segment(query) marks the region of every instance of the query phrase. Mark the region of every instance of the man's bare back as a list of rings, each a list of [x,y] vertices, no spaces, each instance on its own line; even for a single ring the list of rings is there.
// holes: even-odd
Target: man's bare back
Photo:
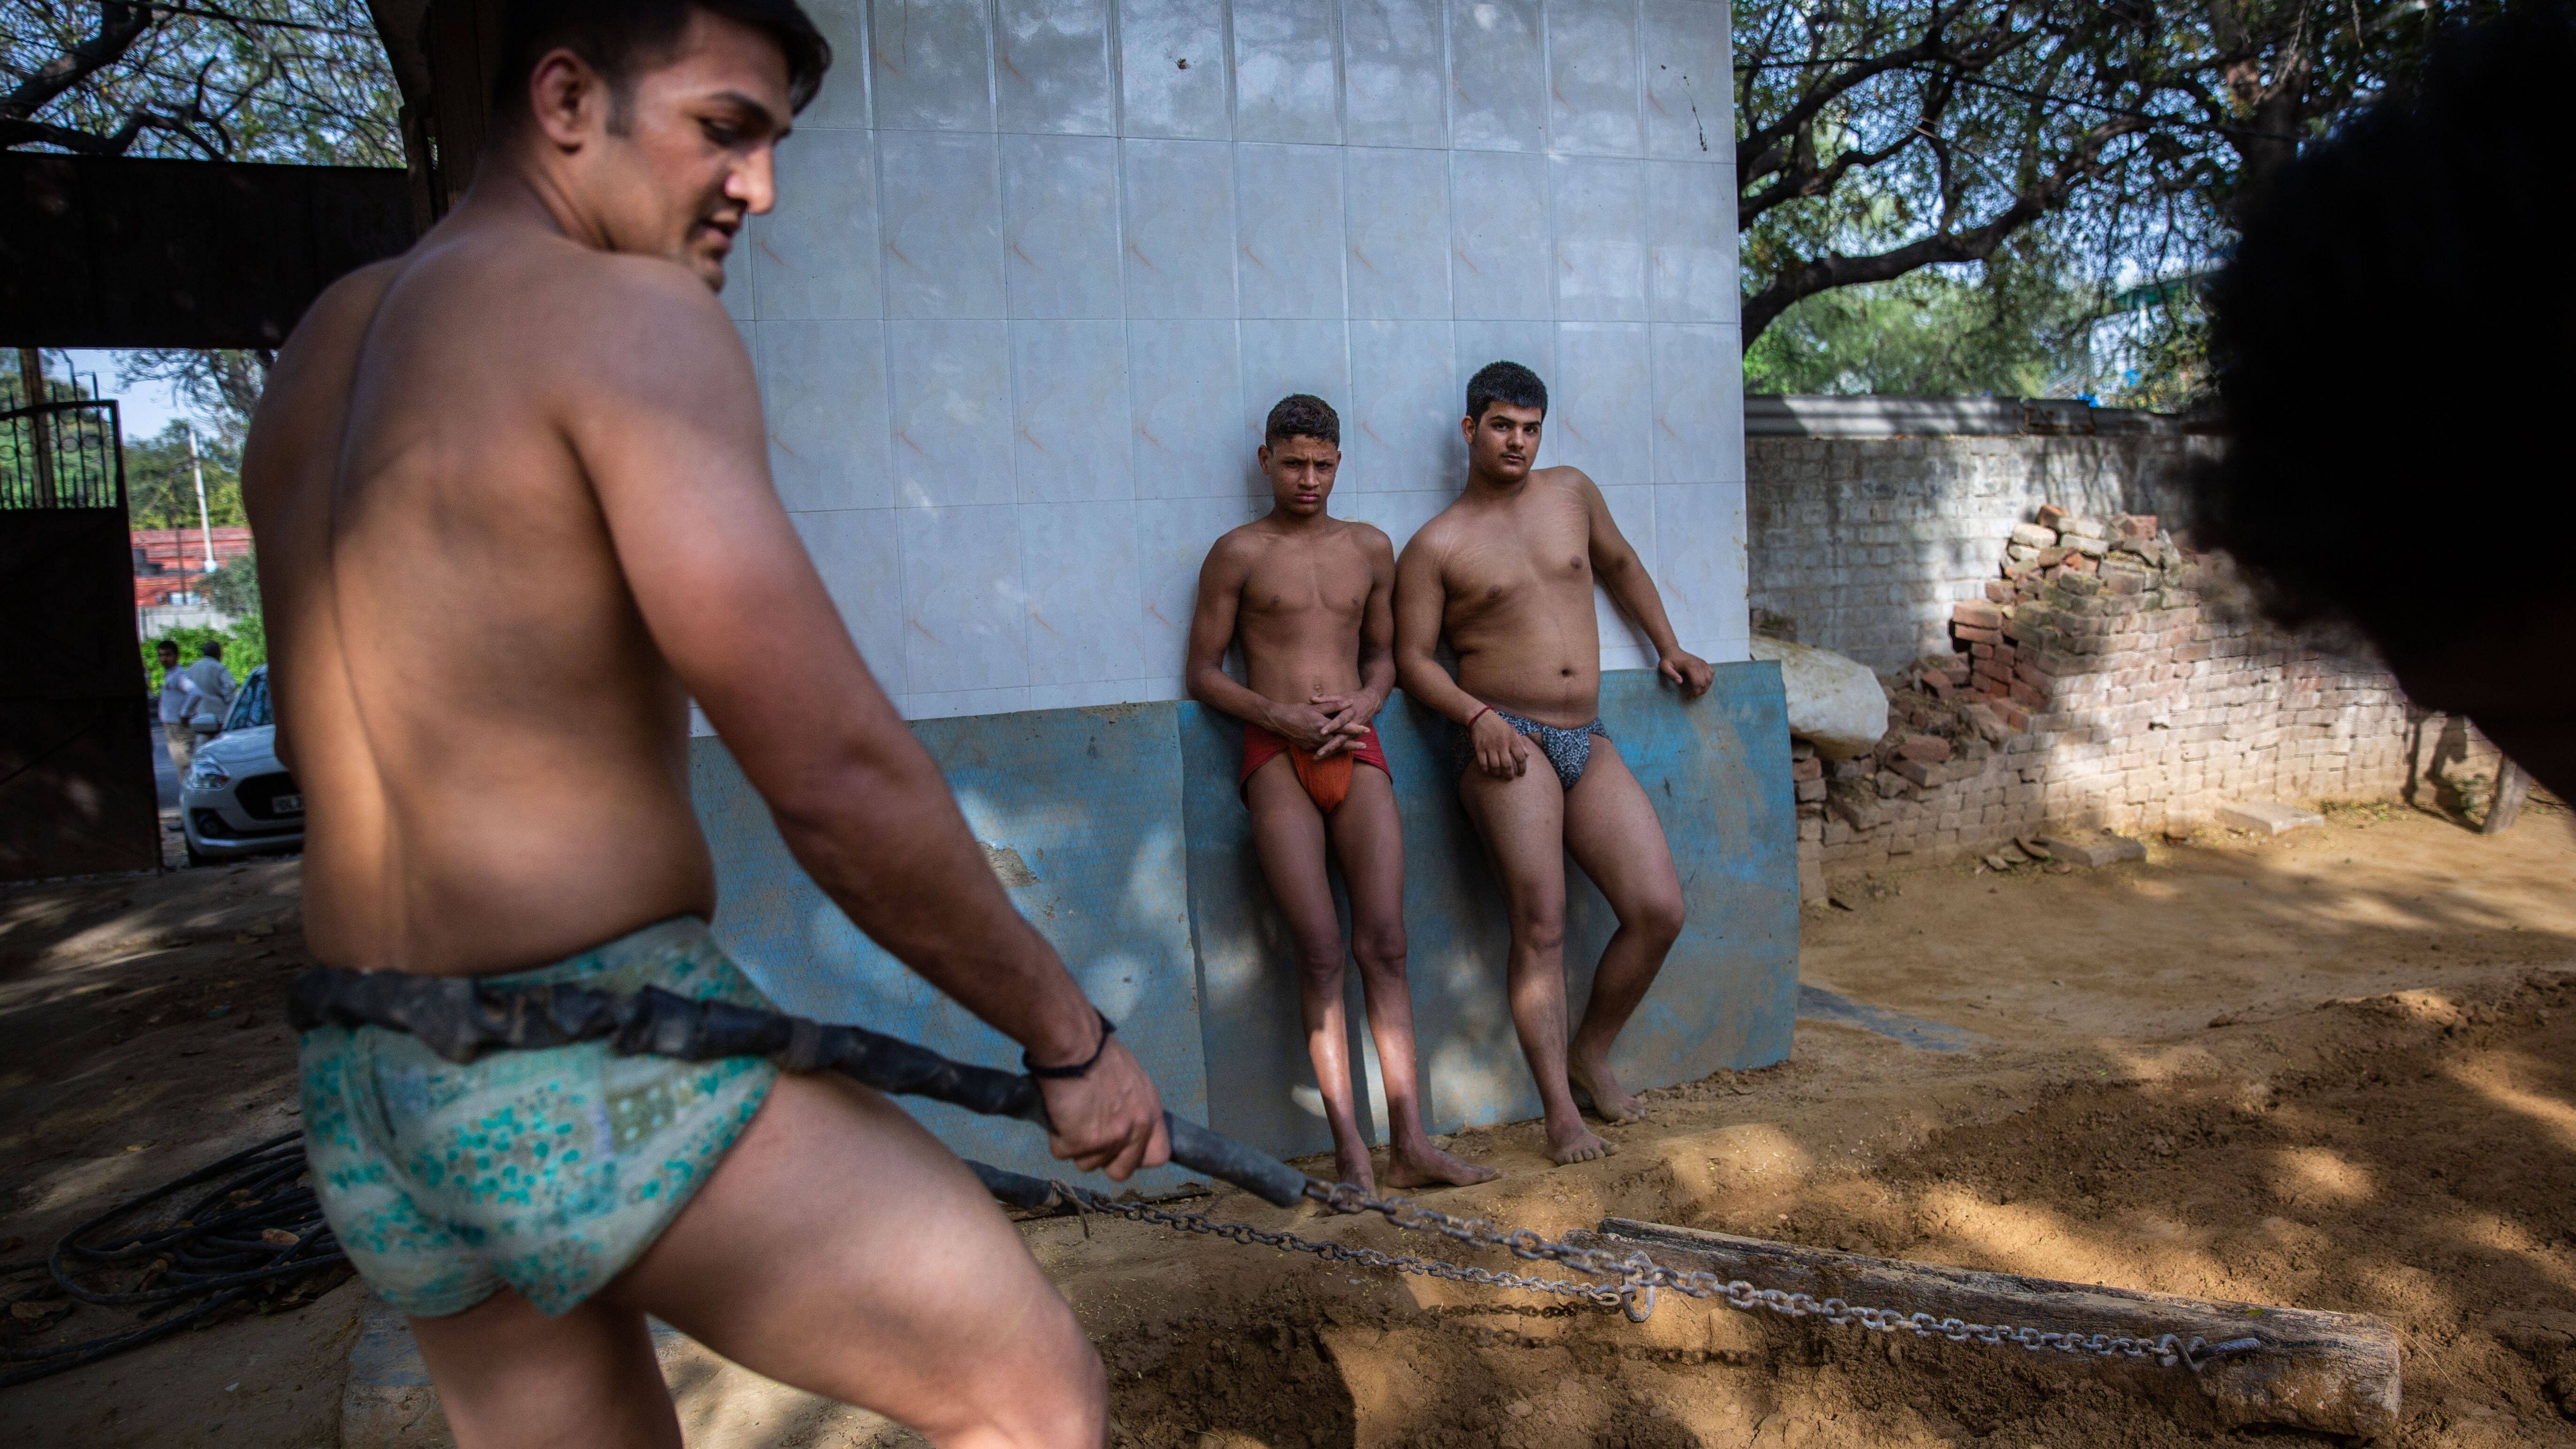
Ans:
[[[792,8],[749,20],[599,7],[515,41],[505,25],[503,64],[526,68],[524,100],[500,99],[472,192],[405,257],[347,278],[319,299],[281,354],[249,443],[245,478],[268,618],[281,750],[300,777],[308,811],[305,916],[320,961],[431,974],[610,970],[758,997],[698,922],[715,904],[710,861],[686,793],[686,705],[694,697],[769,805],[790,852],[851,920],[892,954],[1048,1066],[1086,1067],[1042,1081],[1054,1148],[1121,1179],[1166,1157],[1158,1094],[1054,954],[1010,905],[928,756],[860,659],[768,479],[760,403],[741,341],[715,300],[723,258],[745,215],[767,210],[774,152],[797,99],[812,94],[827,49]],[[642,1149],[629,1161],[593,1105],[608,1088],[592,1047],[518,1075],[469,1063],[439,1092],[391,1098],[338,1030],[306,1035],[307,1150],[334,1226],[435,1218],[460,1173],[416,1173],[372,1133],[319,1132],[316,1118],[382,1120],[392,1131],[448,1132],[440,1103],[493,1100],[567,1136],[513,1187],[544,1209],[515,1257],[482,1255],[493,1232],[340,1234],[412,1326],[459,1441],[478,1445],[679,1443],[678,1426],[653,1364],[646,1313],[773,1378],[867,1405],[948,1441],[1096,1445],[1104,1418],[1096,1355],[973,1175],[896,1106],[861,1087],[757,1064],[747,1105],[676,1090],[667,1117],[698,1134],[680,1173]],[[621,75],[593,68],[582,35],[627,27]],[[524,1264],[594,1263],[597,1273],[523,1271]]]
[[[409,258],[368,268],[329,289],[278,361],[245,475],[270,609],[279,730],[312,807],[305,858],[308,936],[320,960],[428,973],[489,973],[553,959],[659,919],[713,912],[713,870],[686,793],[686,697],[625,577],[650,559],[623,557],[590,468],[613,490],[620,453],[638,445],[706,449],[694,432],[757,429],[756,413],[727,422],[705,405],[663,420],[638,392],[635,360],[675,343],[707,349],[698,365],[749,391],[749,367],[702,283],[660,260],[604,255],[558,234],[498,227],[433,238]],[[613,417],[647,436],[601,437]]]

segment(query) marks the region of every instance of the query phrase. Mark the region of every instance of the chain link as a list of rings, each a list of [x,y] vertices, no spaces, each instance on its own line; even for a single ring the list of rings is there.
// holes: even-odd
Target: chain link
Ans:
[[[1354,1184],[1309,1184],[1307,1196],[1342,1214],[1376,1213],[1399,1229],[1434,1233],[1468,1245],[1502,1249],[1525,1261],[1550,1261],[1609,1282],[1536,1277],[1326,1241],[1134,1201],[1115,1201],[1093,1190],[1059,1182],[1053,1186],[1078,1208],[1241,1243],[1309,1254],[1323,1260],[1452,1281],[1554,1294],[1609,1308],[1622,1308],[1639,1321],[1651,1310],[1655,1290],[1667,1288],[1693,1298],[1720,1300],[1741,1311],[1762,1310],[1788,1317],[1818,1317],[1828,1324],[1935,1338],[2113,1358],[2151,1359],[2198,1373],[2214,1359],[2259,1351],[2263,1342],[2250,1336],[2214,1344],[2170,1332],[2153,1338],[2043,1330],[1867,1306],[1722,1279],[1712,1272],[1672,1270],[1639,1249],[1623,1254],[1550,1240],[1529,1229],[1504,1229],[1486,1220],[1456,1217],[1400,1198],[1376,1198]]]

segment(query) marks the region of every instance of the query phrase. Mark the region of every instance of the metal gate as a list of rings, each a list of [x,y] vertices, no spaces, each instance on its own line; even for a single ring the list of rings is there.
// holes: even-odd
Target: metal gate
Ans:
[[[117,407],[110,399],[44,403],[0,413],[0,881],[160,867],[161,861],[146,682],[134,634],[132,565]]]

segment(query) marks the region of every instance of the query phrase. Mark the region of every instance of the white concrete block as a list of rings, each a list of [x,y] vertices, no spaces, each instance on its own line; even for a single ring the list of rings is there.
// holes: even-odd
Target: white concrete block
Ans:
[[[2248,801],[2224,803],[2214,809],[2213,818],[2221,827],[2271,836],[2302,827],[2320,826],[2324,823],[2321,815],[2305,809],[2270,802]]]

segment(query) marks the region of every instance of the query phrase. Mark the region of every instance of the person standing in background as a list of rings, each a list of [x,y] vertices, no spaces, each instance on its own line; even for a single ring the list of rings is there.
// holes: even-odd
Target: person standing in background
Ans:
[[[190,696],[187,720],[188,727],[196,736],[207,737],[220,733],[227,718],[237,686],[222,660],[223,643],[209,639],[201,647],[201,657],[184,670],[184,684]]]
[[[175,642],[165,639],[156,644],[156,657],[162,676],[157,702],[158,716],[165,744],[175,771],[184,778],[192,763],[196,735],[189,722],[191,700],[188,676],[180,664],[180,649]]]

